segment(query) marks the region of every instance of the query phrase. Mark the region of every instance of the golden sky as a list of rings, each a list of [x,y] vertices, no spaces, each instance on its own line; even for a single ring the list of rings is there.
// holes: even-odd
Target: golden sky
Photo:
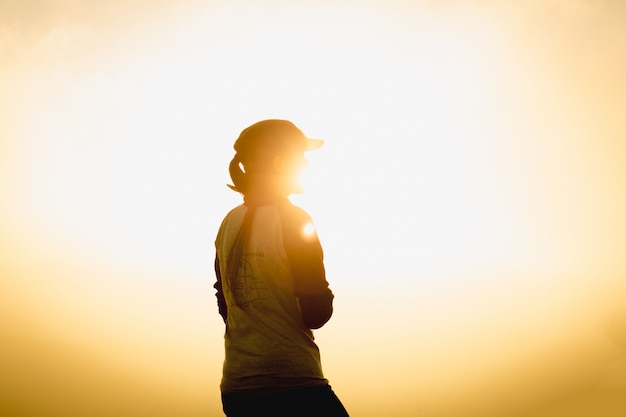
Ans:
[[[0,414],[17,416],[150,415],[220,416],[219,397],[223,325],[213,298],[213,239],[223,215],[241,199],[226,187],[233,140],[245,126],[265,118],[290,118],[310,136],[326,139],[325,147],[310,155],[304,195],[292,198],[313,215],[326,255],[328,278],[336,295],[334,319],[316,333],[327,377],[353,416],[497,417],[622,416],[626,410],[626,181],[626,7],[619,0],[433,1],[152,1],[0,0],[0,370]]]

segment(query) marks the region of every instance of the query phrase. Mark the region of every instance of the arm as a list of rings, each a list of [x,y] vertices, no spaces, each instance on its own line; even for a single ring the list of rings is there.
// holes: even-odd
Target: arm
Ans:
[[[308,328],[315,329],[322,327],[330,318],[333,312],[333,295],[326,280],[323,259],[323,251],[316,233],[304,234],[305,225],[312,225],[312,221],[308,214],[293,205],[290,210],[285,213],[283,219],[283,238],[286,251],[295,281],[295,294],[298,298],[304,323]]]
[[[214,265],[216,277],[217,278],[216,282],[213,287],[217,290],[216,295],[219,313],[222,317],[225,323],[227,319],[227,307],[223,292],[222,285],[222,281],[218,256],[216,255]]]

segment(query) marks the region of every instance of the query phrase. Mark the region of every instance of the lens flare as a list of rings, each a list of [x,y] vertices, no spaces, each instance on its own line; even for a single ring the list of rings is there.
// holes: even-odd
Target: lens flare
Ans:
[[[314,224],[310,222],[307,222],[302,228],[302,235],[307,239],[309,239],[315,236],[316,232],[316,230]]]

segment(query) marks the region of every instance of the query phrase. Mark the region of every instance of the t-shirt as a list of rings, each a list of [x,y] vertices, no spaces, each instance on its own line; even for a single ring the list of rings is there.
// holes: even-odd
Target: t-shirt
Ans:
[[[331,317],[333,296],[325,277],[322,249],[309,215],[286,198],[263,205],[241,205],[232,210],[222,222],[216,240],[216,285],[219,309],[226,323],[225,340],[225,357],[221,390],[227,392],[250,390],[272,391],[327,384],[322,371],[319,349],[315,343],[311,328],[319,328]],[[236,242],[242,240],[238,251]]]

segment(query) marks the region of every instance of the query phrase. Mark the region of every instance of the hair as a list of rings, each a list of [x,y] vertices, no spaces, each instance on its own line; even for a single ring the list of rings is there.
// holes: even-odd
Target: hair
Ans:
[[[239,231],[234,241],[227,258],[227,274],[226,278],[231,289],[232,288],[236,288],[236,282],[240,268],[245,268],[244,261],[245,263],[244,253],[251,233],[252,223],[256,210],[256,206],[250,206],[245,214]],[[237,297],[237,291],[233,291],[234,297]]]
[[[230,176],[233,182],[233,185],[227,184],[233,191],[239,192],[245,195],[248,190],[249,186],[249,178],[246,173],[242,168],[242,162],[239,154],[237,153],[230,162],[229,166],[229,170]]]
[[[250,236],[252,225],[258,202],[259,201],[249,200],[247,194],[251,192],[255,186],[258,186],[268,179],[263,177],[271,176],[272,165],[275,157],[284,153],[267,150],[258,150],[255,152],[237,152],[232,159],[229,165],[229,172],[234,185],[227,184],[229,188],[244,195],[244,200],[248,209],[243,219],[242,224],[230,250],[227,260],[227,279],[232,288],[234,288],[236,278],[245,261],[244,255],[246,246]]]
[[[229,173],[233,183],[232,185],[228,184],[228,187],[235,191],[245,195],[251,190],[255,183],[257,184],[265,177],[272,173],[274,158],[283,154],[288,154],[290,150],[279,151],[268,149],[255,149],[257,150],[244,152],[240,151],[235,154],[229,165]]]

